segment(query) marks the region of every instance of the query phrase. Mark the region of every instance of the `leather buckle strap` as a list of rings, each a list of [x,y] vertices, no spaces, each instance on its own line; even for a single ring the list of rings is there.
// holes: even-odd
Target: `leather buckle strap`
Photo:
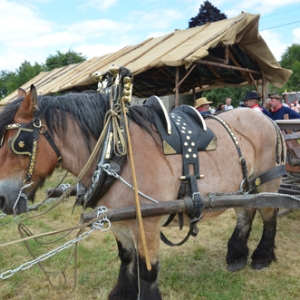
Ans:
[[[280,177],[284,175],[286,175],[286,168],[285,164],[283,164],[275,167],[261,174],[260,175],[248,180],[247,184],[247,188],[248,192],[250,192],[254,190],[261,185],[267,182]]]
[[[48,132],[46,129],[45,131],[41,132],[45,137],[55,152],[57,156],[58,160],[57,158],[57,163],[56,168],[58,168],[62,163],[62,157],[59,150],[58,149],[49,133]]]

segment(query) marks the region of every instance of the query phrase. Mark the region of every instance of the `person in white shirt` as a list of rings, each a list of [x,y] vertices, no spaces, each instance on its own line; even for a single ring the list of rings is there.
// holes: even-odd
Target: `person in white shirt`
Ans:
[[[231,104],[231,100],[232,101],[230,97],[227,97],[226,99],[225,110],[229,110],[234,108],[233,107]]]

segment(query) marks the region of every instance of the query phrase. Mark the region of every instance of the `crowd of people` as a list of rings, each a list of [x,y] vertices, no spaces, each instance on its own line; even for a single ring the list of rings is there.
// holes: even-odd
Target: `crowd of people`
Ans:
[[[266,98],[262,106],[261,102],[261,98],[257,92],[247,92],[244,98],[242,107],[247,107],[259,111],[274,120],[291,119],[300,119],[300,106],[297,100],[289,105],[284,102],[281,96],[277,94],[270,95],[269,98]],[[201,115],[205,115],[218,113],[229,110],[234,109],[231,103],[232,101],[231,97],[226,98],[224,104],[223,102],[219,103],[216,109],[211,107],[212,101],[208,101],[205,97],[201,97],[195,101],[195,107]]]

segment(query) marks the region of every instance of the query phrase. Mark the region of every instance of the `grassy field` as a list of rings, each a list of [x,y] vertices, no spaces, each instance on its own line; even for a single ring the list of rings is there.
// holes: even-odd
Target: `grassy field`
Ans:
[[[161,268],[159,276],[159,282],[164,300],[195,299],[243,299],[247,300],[252,299],[298,299],[300,294],[300,258],[299,254],[300,212],[295,211],[278,220],[278,228],[276,240],[277,247],[276,252],[278,261],[272,264],[270,268],[259,271],[253,271],[248,266],[236,273],[227,273],[225,259],[228,239],[231,234],[235,224],[235,216],[233,210],[229,210],[212,221],[199,224],[200,232],[196,238],[192,238],[183,246],[171,248],[161,243]],[[0,299],[18,299],[27,300],[56,299],[79,300],[106,299],[117,278],[119,266],[116,243],[111,233],[95,231],[78,244],[77,254],[77,262],[72,255],[73,247],[64,250],[41,263],[51,281],[51,285],[37,264],[26,270],[17,271],[10,278],[0,281]],[[49,213],[36,218],[30,219],[24,222],[31,232],[35,234],[76,226],[79,220],[82,209],[77,206],[72,214],[74,199],[71,197]],[[0,272],[17,269],[22,263],[34,260],[23,244],[14,244],[0,248]],[[27,242],[35,256],[42,255],[76,237],[77,231],[64,238],[61,234],[41,239],[45,243],[61,237],[58,241],[52,244],[41,244],[34,241]],[[1,243],[18,239],[19,235],[16,222],[13,217],[0,218]],[[261,220],[256,216],[250,238],[249,246],[251,253],[255,248],[261,236]],[[62,176],[63,172],[57,172],[38,193],[39,202],[44,198],[46,188],[53,187]],[[184,232],[180,232],[177,228],[163,229],[167,235],[176,239],[184,236]],[[72,176],[67,176],[66,181],[72,183]],[[74,278],[74,265],[77,265],[77,274]],[[41,209],[45,210],[50,204]]]

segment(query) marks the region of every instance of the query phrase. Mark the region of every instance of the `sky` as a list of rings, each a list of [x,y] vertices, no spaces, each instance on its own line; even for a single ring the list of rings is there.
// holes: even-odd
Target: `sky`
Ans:
[[[189,20],[197,15],[204,0],[75,0],[0,0],[0,71],[16,71],[24,61],[43,64],[50,55],[56,55],[58,50],[63,53],[71,50],[81,54],[88,59],[117,51],[126,46],[131,46],[141,42],[150,37],[157,37],[172,32],[176,29],[187,29]],[[211,0],[210,2],[229,18],[239,15],[242,11],[252,14],[260,14],[259,31],[277,60],[280,61],[282,54],[294,43],[300,44],[300,0],[266,0],[262,1],[256,0],[249,1],[231,0]]]

